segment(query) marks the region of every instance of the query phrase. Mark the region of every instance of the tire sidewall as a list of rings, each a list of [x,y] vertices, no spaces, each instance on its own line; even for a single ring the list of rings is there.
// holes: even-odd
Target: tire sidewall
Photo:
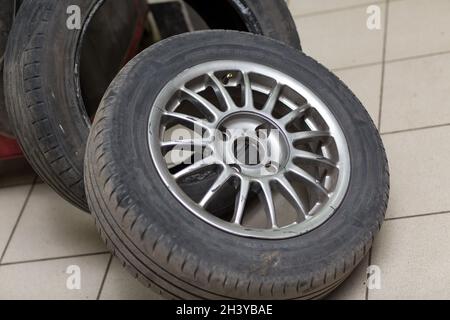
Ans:
[[[5,104],[4,94],[3,65],[3,60],[7,42],[9,33],[14,17],[14,0],[5,0],[0,9],[0,59],[1,57],[0,64],[0,134],[10,137],[13,137],[13,131],[9,122]]]
[[[301,50],[301,44],[296,25],[288,7],[284,0],[228,0],[235,8],[239,13],[241,17],[245,22],[248,30],[256,34],[260,34],[282,42],[289,45],[294,48]]]
[[[74,170],[81,176],[83,171],[83,163],[85,146],[89,131],[89,124],[83,111],[81,93],[78,89],[77,62],[78,41],[90,12],[98,1],[78,0],[70,1],[66,0],[54,1],[39,0],[24,2],[17,18],[18,22],[14,25],[14,40],[8,47],[6,63],[8,70],[5,81],[8,85],[8,111],[10,115],[24,114],[24,106],[35,105],[38,99],[38,105],[45,106],[45,110],[28,108],[33,118],[38,119],[43,117],[42,111],[49,120],[47,129],[52,132],[52,137],[57,140],[57,144]],[[18,138],[23,145],[31,142],[26,137],[32,132],[35,137],[41,137],[43,133],[26,121],[21,121],[15,116],[12,117]],[[66,11],[69,5],[76,5],[80,7],[82,16],[82,28],[70,30],[65,26],[68,15]],[[39,76],[29,77],[38,67]],[[24,23],[30,16],[34,18],[28,24]]]

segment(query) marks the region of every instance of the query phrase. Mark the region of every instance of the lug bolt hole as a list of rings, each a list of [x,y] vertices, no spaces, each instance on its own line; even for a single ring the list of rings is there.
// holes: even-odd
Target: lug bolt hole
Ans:
[[[241,173],[241,167],[237,164],[231,164],[230,167],[234,170],[239,173]]]
[[[272,161],[268,162],[265,166],[265,167],[268,173],[272,174],[276,174],[274,173],[278,172],[279,166],[278,164]]]

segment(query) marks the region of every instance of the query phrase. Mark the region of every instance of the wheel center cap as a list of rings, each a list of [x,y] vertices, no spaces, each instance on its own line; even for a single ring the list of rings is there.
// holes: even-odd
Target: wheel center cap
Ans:
[[[285,164],[289,151],[286,138],[282,132],[273,122],[261,115],[256,113],[239,112],[228,117],[220,124],[219,129],[223,134],[225,141],[223,149],[223,158],[227,164],[234,168],[241,173],[248,176],[255,177],[270,176],[278,173]]]

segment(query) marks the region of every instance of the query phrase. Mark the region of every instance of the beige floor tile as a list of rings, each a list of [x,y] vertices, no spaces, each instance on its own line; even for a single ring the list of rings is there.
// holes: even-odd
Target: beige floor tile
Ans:
[[[366,285],[368,261],[368,255],[353,272],[348,279],[346,279],[344,283],[327,297],[327,300],[364,300],[366,292]]]
[[[36,185],[7,251],[3,262],[11,262],[36,259],[100,252],[106,250],[104,245],[100,238],[94,225],[93,219],[89,214],[84,213],[72,206],[53,192],[47,185]]]
[[[294,19],[297,25],[301,36],[303,49],[307,54],[313,57],[329,68],[334,69],[357,65],[380,62],[382,61],[382,54],[384,33],[383,30],[369,30],[367,27],[367,18],[366,7],[360,7],[341,11],[306,17],[301,17]],[[384,12],[384,3],[381,7],[382,12]]]
[[[1,188],[0,191],[0,255],[2,254],[5,247],[18,218],[22,207],[25,201],[31,187],[31,185],[27,185],[29,186],[24,186],[8,188]]]
[[[112,263],[104,284],[100,299],[105,300],[159,300],[163,298],[140,283],[130,274],[124,269],[117,259],[114,259]]]
[[[450,299],[450,245],[449,241],[450,235],[450,215],[436,215],[430,216],[396,220],[386,222],[375,242],[372,258],[372,263],[379,266],[381,270],[381,289],[369,291],[369,299]]]
[[[378,120],[380,105],[381,74],[382,65],[380,63],[379,65],[364,67],[343,70],[335,72],[337,76],[346,83],[349,87],[361,101],[368,111],[375,123],[378,124]]]
[[[379,2],[383,2],[385,1],[369,0],[289,0],[289,6],[293,15],[302,15],[315,13],[346,8],[354,6],[367,5]]]
[[[109,257],[109,253],[104,255],[45,261],[20,264],[0,266],[0,299],[65,299],[96,299],[106,268]],[[69,266],[78,266],[80,271],[80,290],[69,290],[67,287],[67,280],[72,275],[67,273]]]
[[[439,52],[450,50],[450,22],[449,18],[450,6],[450,1],[446,0],[404,0],[391,2],[389,9],[389,18],[387,38],[386,56],[387,60]]]
[[[381,127],[383,132],[394,131],[429,126],[450,123],[450,101],[448,97],[450,90],[450,54],[429,57],[386,64],[384,86],[383,105]]]
[[[383,136],[384,141],[390,165],[391,181],[391,194],[387,216],[389,218],[438,212],[450,210],[450,171],[448,167],[450,160],[450,127],[445,127],[414,131]]]

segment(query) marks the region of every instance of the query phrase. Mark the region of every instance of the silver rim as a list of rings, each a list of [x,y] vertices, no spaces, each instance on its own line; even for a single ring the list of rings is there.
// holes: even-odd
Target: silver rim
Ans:
[[[178,75],[164,87],[156,99],[149,117],[149,142],[150,152],[157,171],[170,191],[190,212],[210,224],[224,231],[241,236],[266,239],[281,239],[301,235],[321,225],[336,211],[343,199],[348,187],[350,175],[350,160],[346,139],[337,121],[326,105],[311,91],[295,79],[270,67],[248,62],[223,60],[205,63],[188,69]],[[181,181],[188,182],[206,176],[212,177],[212,181],[200,198],[191,196],[180,185]],[[215,208],[228,206],[232,209],[218,217]]]

